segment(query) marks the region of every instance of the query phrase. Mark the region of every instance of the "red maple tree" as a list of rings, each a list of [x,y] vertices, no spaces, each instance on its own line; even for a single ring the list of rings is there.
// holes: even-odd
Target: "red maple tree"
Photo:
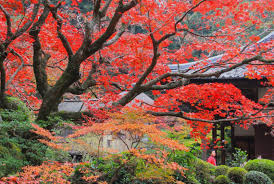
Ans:
[[[139,94],[152,91],[156,98],[156,104],[165,104],[165,108],[149,107],[148,113],[161,116],[165,115],[176,116],[195,122],[215,123],[222,120],[213,120],[216,115],[234,121],[245,120],[257,117],[266,118],[261,112],[261,106],[250,101],[243,97],[240,91],[231,86],[220,84],[188,85],[191,78],[198,78],[218,77],[222,74],[244,65],[248,65],[249,77],[258,79],[262,77],[266,78],[269,86],[273,86],[273,40],[266,43],[255,44],[261,38],[249,32],[259,32],[263,28],[267,30],[272,21],[269,13],[272,9],[271,0],[245,2],[241,0],[236,0],[225,2],[219,0],[183,1],[147,1],[99,0],[87,3],[88,9],[79,8],[85,2],[74,0],[70,4],[65,1],[55,3],[48,0],[10,1],[0,0],[1,10],[0,61],[1,83],[0,101],[2,107],[6,107],[5,94],[17,95],[32,107],[39,109],[38,120],[45,120],[51,112],[56,111],[64,95],[69,93],[79,95],[90,107],[91,113],[104,115],[103,110],[118,110],[129,103]],[[202,60],[188,71],[171,72],[167,64],[178,64],[187,63],[194,60]],[[187,114],[177,107],[179,101],[187,102],[198,107],[199,113]],[[210,63],[209,56],[222,54],[222,58],[214,63]],[[127,92],[125,96],[118,95],[123,91]],[[219,68],[220,68],[208,73],[208,69]],[[270,91],[268,102],[274,91]],[[89,101],[95,97],[98,101]],[[98,109],[104,103],[104,108]],[[194,55],[199,51],[201,55]],[[228,93],[221,93],[224,89]]]

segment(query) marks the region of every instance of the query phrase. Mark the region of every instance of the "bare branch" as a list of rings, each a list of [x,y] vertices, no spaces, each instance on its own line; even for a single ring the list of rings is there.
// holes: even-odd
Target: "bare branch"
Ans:
[[[121,10],[122,10],[122,14],[123,13],[129,10],[134,7],[138,4],[138,0],[132,0],[132,1],[124,5],[123,6]]]
[[[190,34],[195,36],[204,38],[213,37],[220,37],[233,36],[238,35],[252,28],[253,27],[255,26],[253,25],[251,26],[250,26],[243,30],[233,34],[224,34],[208,35],[202,35],[191,31],[187,29],[183,29],[179,31],[184,31],[190,33]]]
[[[95,0],[95,3],[93,12],[93,16],[95,17],[99,17],[100,15],[99,16],[100,10],[99,12],[101,4],[101,0]]]
[[[258,55],[251,58],[245,59],[241,62],[233,65],[233,66],[215,72],[207,73],[196,73],[192,74],[180,73],[166,73],[154,79],[142,86],[143,88],[147,88],[166,78],[171,77],[178,77],[190,79],[193,78],[204,78],[211,77],[213,76],[218,77],[222,74],[232,70],[246,64],[248,64],[252,62],[257,60],[265,63],[270,64],[274,62],[274,59],[267,60],[262,57],[261,55]]]
[[[24,62],[23,57],[14,50],[12,49],[10,52],[14,55],[18,57],[20,59],[21,63],[21,64],[13,74],[7,82],[6,85],[6,89],[12,81],[19,72],[24,66]]]
[[[103,47],[104,43],[112,36],[115,31],[115,29],[118,23],[124,12],[125,12],[137,5],[137,0],[133,0],[129,3],[125,5],[122,4],[122,0],[120,0],[119,3],[119,4],[110,22],[105,32],[95,41],[90,45],[88,45],[88,52],[86,55],[86,57],[91,55],[93,54]],[[84,49],[86,48],[82,44],[81,48]],[[78,49],[77,54],[80,54],[81,51],[79,50]]]
[[[7,36],[6,40],[12,37],[13,35],[12,31],[11,30],[11,22],[10,15],[2,5],[0,3],[0,8],[3,12],[6,18],[7,28]]]
[[[101,11],[100,12],[100,16],[101,18],[105,16],[108,9],[112,1],[113,0],[108,0],[105,4],[105,5]]]
[[[48,16],[50,11],[49,10],[49,9],[45,7],[43,11],[43,12],[39,18],[37,22],[35,22],[30,30],[29,34],[34,37],[38,36],[38,35],[40,32],[41,26],[45,23],[45,19],[46,20]]]
[[[125,25],[123,25],[118,33],[111,39],[105,43],[103,47],[106,47],[113,44],[118,41],[118,40],[122,35],[125,31]]]
[[[50,10],[46,7],[45,7],[41,15],[37,21],[33,25],[29,32],[29,33],[33,38],[35,40],[32,44],[33,48],[33,70],[35,75],[36,85],[38,91],[41,95],[43,98],[49,88],[46,69],[47,63],[50,57],[50,55],[45,53],[42,49],[39,37],[39,34],[42,26],[45,22],[49,14]]]
[[[274,115],[257,116],[257,117],[248,116],[244,116],[236,118],[227,119],[209,120],[196,118],[192,118],[188,116],[184,115],[186,114],[182,112],[158,112],[148,111],[148,113],[153,115],[156,116],[172,116],[182,118],[186,120],[195,121],[204,122],[208,123],[217,124],[225,122],[241,121],[244,120],[256,119],[268,117],[274,117]]]
[[[187,84],[189,80],[183,79],[173,82],[171,82],[167,84],[163,85],[154,85],[146,87],[144,87],[147,90],[145,91],[154,90],[162,90],[169,89],[173,89],[183,86]],[[143,88],[143,86],[141,87]]]
[[[169,33],[163,36],[163,37],[158,40],[158,43],[160,43],[169,38],[175,35],[176,35],[177,31],[178,33],[177,25],[184,20],[184,19],[191,11],[195,9],[207,0],[201,0],[201,1],[191,8],[186,12],[184,13],[182,17],[177,20],[174,26],[174,31],[173,33]]]
[[[158,52],[158,46],[159,46],[157,42],[154,38],[152,34],[150,34],[151,40],[152,38],[153,48],[153,57],[150,65],[142,75],[136,83],[134,87],[125,95],[116,102],[112,104],[115,106],[123,106],[130,102],[132,100],[138,95],[147,89],[141,88],[141,84],[144,82],[147,77],[153,70],[157,63],[158,58],[160,55]]]
[[[70,44],[65,36],[62,32],[62,28],[63,22],[62,18],[58,15],[57,11],[61,4],[60,3],[56,6],[54,7],[50,7],[48,0],[46,0],[44,4],[45,4],[45,6],[49,9],[52,14],[54,18],[57,22],[57,30],[58,36],[60,39],[63,45],[66,50],[69,57],[70,59],[73,55],[73,51],[70,45]]]
[[[25,25],[14,34],[13,39],[17,38],[18,37],[28,30],[32,24],[36,17],[37,16],[40,5],[40,0],[39,3],[34,5],[34,7],[32,11],[33,13],[31,19],[26,23],[25,24]]]
[[[204,2],[207,0],[201,0],[201,1],[196,4],[196,5],[191,8],[186,12],[184,14],[180,19],[176,21],[176,22],[174,27],[176,33],[177,31],[177,25],[184,20],[184,19],[191,11],[195,9],[199,6]]]
[[[96,85],[96,81],[95,81],[92,76],[95,72],[96,74],[97,68],[97,64],[95,63],[92,64],[92,69],[91,69],[87,78],[82,85],[80,83],[80,85],[68,88],[67,92],[78,95],[85,93],[87,89],[91,87]]]

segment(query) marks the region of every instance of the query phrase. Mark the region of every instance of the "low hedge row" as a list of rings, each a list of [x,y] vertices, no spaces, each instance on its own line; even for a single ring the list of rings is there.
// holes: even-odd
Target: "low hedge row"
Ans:
[[[216,167],[215,172],[215,177],[216,177],[214,181],[215,184],[232,184],[230,183],[237,184],[272,184],[274,180],[274,161],[265,159],[254,159],[256,160],[252,160],[248,161],[244,168],[239,167],[235,167],[229,168],[228,166],[222,165]]]
[[[245,184],[272,184],[272,182],[270,178],[265,174],[261,172],[255,171],[252,171],[248,172],[245,176]]]
[[[265,174],[273,181],[274,181],[274,161],[266,159],[254,159],[256,160],[251,160],[247,162],[247,164],[243,167],[248,171],[257,171],[261,172]]]

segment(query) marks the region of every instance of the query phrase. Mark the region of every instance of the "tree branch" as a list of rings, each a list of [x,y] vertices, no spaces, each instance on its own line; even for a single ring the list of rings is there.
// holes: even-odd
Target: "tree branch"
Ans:
[[[6,40],[12,37],[13,35],[12,31],[11,30],[11,22],[10,15],[2,5],[0,3],[0,8],[3,12],[5,16],[7,25],[7,35]]]
[[[273,59],[267,60],[260,55],[258,55],[251,58],[246,59],[242,60],[242,62],[235,64],[232,66],[228,68],[223,69],[215,72],[207,73],[196,73],[192,74],[180,73],[166,73],[154,79],[143,85],[142,86],[143,88],[147,88],[166,78],[171,77],[179,77],[188,79],[195,78],[204,78],[211,77],[213,76],[218,77],[222,74],[230,71],[243,65],[251,63],[252,61],[256,61],[256,60],[269,64],[273,63],[274,61]]]
[[[164,85],[154,85],[147,87],[142,86],[142,88],[143,88],[147,89],[144,91],[157,90],[162,90],[173,89],[183,86],[187,84],[189,80],[183,79],[173,82],[168,83]]]
[[[95,0],[95,3],[93,12],[93,16],[96,17],[100,17],[100,13],[99,15],[100,12],[99,9],[100,11],[101,1],[102,0]]]
[[[176,33],[177,31],[177,25],[184,20],[184,19],[191,11],[195,9],[199,6],[204,2],[207,0],[201,0],[201,1],[196,4],[196,5],[191,8],[186,12],[184,14],[179,20],[177,20],[174,26],[174,29]]]
[[[18,37],[28,30],[32,24],[36,17],[37,16],[40,5],[40,0],[39,3],[34,5],[34,7],[32,11],[33,13],[31,19],[32,20],[30,20],[26,23],[25,24],[25,25],[14,34],[13,39],[14,39]]]
[[[137,5],[137,0],[133,0],[129,3],[125,5],[122,4],[122,0],[120,0],[119,3],[118,7],[117,7],[113,16],[105,32],[95,41],[91,44],[86,45],[82,45],[80,49],[76,52],[75,57],[80,57],[79,63],[80,62],[96,52],[103,47],[106,41],[112,36],[119,21],[123,14],[124,13],[132,8]],[[83,52],[87,54],[85,54],[83,55]],[[80,55],[81,55],[83,56],[79,56]]]
[[[176,35],[177,31],[178,33],[177,25],[184,20],[184,19],[191,11],[195,9],[207,0],[201,0],[201,1],[191,8],[186,12],[184,13],[182,17],[177,20],[174,26],[174,31],[173,33],[169,33],[165,35],[158,40],[158,43],[160,43],[169,38],[175,35]]]
[[[45,53],[42,49],[39,37],[39,32],[40,34],[41,27],[45,22],[48,16],[50,11],[47,7],[45,7],[42,13],[37,22],[35,22],[29,32],[29,33],[33,38],[35,41],[31,44],[33,44],[33,68],[35,76],[36,83],[37,89],[41,96],[44,97],[49,87],[48,83],[46,69],[48,59],[49,61],[50,55]]]
[[[45,4],[45,6],[49,9],[52,14],[54,18],[57,22],[57,30],[58,36],[60,39],[70,59],[73,55],[73,51],[70,45],[70,44],[65,36],[62,32],[62,28],[63,22],[62,18],[58,15],[57,11],[61,4],[60,5],[60,1],[58,5],[54,7],[50,7],[48,0],[46,0],[44,4]]]
[[[196,118],[192,118],[185,115],[185,113],[181,112],[161,112],[147,111],[147,113],[148,113],[155,116],[172,116],[182,118],[186,120],[195,121],[210,123],[215,124],[219,124],[225,122],[240,121],[245,120],[256,119],[268,117],[274,117],[274,115],[268,115],[255,117],[249,116],[244,116],[236,118],[227,119],[209,120]]]
[[[113,0],[108,0],[105,4],[105,5],[101,11],[100,12],[100,16],[101,18],[105,16],[108,9],[112,1]]]
[[[18,57],[20,59],[21,63],[21,64],[13,74],[7,82],[6,85],[6,89],[12,81],[19,72],[24,66],[24,62],[23,57],[14,50],[12,49],[10,52],[14,55]]]
[[[123,25],[118,33],[111,39],[106,42],[103,47],[106,47],[113,44],[118,41],[118,40],[122,35],[125,31],[125,25]]]

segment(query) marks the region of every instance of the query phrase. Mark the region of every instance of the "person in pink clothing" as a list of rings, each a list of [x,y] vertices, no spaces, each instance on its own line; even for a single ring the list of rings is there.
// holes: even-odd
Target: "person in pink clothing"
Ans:
[[[210,157],[208,158],[207,162],[212,164],[212,165],[216,166],[216,162],[215,155],[216,157],[216,152],[213,150],[211,153]]]

